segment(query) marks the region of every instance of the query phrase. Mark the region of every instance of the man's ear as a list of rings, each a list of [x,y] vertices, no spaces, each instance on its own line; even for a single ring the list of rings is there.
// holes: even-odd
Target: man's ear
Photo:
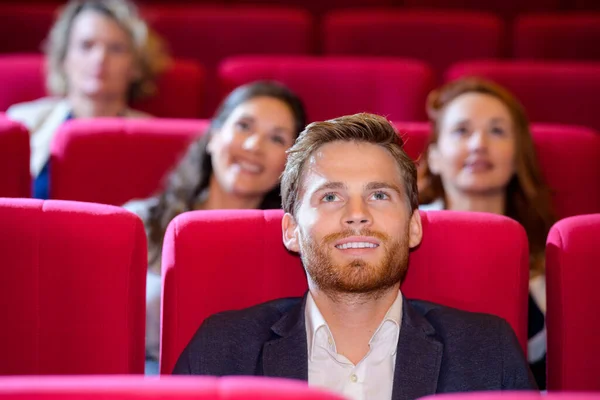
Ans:
[[[423,234],[421,221],[420,214],[418,209],[414,210],[409,222],[409,248],[413,248],[417,246],[421,243]]]
[[[298,227],[294,217],[290,213],[285,213],[282,220],[282,230],[283,242],[286,248],[291,251],[298,253],[300,251],[298,239]]]
[[[429,169],[432,173],[436,175],[440,175],[440,168],[439,157],[440,159],[439,150],[437,144],[433,143],[429,145],[427,156],[427,162]]]

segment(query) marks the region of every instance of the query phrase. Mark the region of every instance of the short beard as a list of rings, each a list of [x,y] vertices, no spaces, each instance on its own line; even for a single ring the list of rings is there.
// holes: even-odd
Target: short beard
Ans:
[[[328,235],[319,243],[310,239],[301,243],[301,255],[302,261],[309,278],[319,289],[333,299],[347,294],[358,295],[364,298],[378,298],[403,280],[408,268],[408,232],[394,240],[384,233],[364,229],[359,232],[347,231]],[[333,265],[331,261],[332,244],[339,240],[353,235],[362,236],[370,236],[379,239],[385,251],[385,256],[379,265],[372,265],[359,258],[355,259],[344,265]]]

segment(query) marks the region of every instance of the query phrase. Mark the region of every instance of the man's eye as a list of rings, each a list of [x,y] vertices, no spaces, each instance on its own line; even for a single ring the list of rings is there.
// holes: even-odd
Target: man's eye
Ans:
[[[374,194],[373,192],[372,198],[375,200],[385,200],[389,199],[389,195],[384,192],[375,192]]]
[[[338,200],[338,196],[336,194],[332,193],[327,193],[322,197],[322,201],[327,202],[333,202],[337,200]]]

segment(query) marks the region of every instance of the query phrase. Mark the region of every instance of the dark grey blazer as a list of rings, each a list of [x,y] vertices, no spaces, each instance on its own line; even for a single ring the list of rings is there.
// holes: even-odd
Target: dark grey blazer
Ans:
[[[505,320],[491,315],[471,313],[427,302],[405,299],[395,367],[392,400],[406,400],[436,393],[480,390],[523,389],[536,389],[535,384],[513,330]],[[206,319],[180,357],[174,369],[174,374],[223,375],[259,375],[308,380],[307,342],[304,311],[306,297],[275,300],[243,310],[220,313]]]

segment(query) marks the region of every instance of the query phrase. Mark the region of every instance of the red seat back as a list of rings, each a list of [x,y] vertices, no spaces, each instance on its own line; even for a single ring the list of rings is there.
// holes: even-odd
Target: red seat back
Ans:
[[[217,312],[243,308],[277,298],[302,295],[308,289],[300,258],[288,252],[282,244],[281,223],[282,211],[237,210],[189,212],[179,216],[169,225],[163,248],[163,293],[161,359],[161,373],[170,373],[178,357],[204,319]],[[406,297],[424,299],[473,311],[492,313],[505,318],[515,330],[524,349],[526,344],[527,297],[529,272],[527,240],[522,226],[507,218],[489,214],[440,212],[422,213],[424,238],[420,247],[411,253],[409,271],[402,288]]]
[[[393,120],[406,121],[414,121],[425,120],[425,98],[433,86],[433,73],[426,64],[412,60],[387,58],[368,59],[333,57],[324,58],[310,57],[235,57],[225,61],[221,66],[219,72],[223,95],[241,84],[260,79],[270,79],[279,81],[287,85],[302,98],[307,109],[308,116],[311,121],[322,120],[359,112],[372,112],[384,115]]]
[[[30,197],[31,193],[31,182],[29,162],[30,153],[29,140],[29,133],[27,129],[20,124],[7,119],[3,115],[0,118],[0,150],[2,154],[0,157],[0,197]]]
[[[73,120],[62,125],[54,140],[51,151],[50,196],[55,199],[84,201],[120,205],[132,199],[149,197],[160,188],[162,180],[184,154],[189,143],[204,132],[208,125],[208,120],[160,120],[156,119],[136,120],[114,119],[97,119],[95,120]]]
[[[550,63],[518,61],[484,61],[480,62],[468,62],[456,64],[449,70],[446,77],[451,80],[464,76],[478,76],[490,79],[504,86],[516,95],[526,109],[531,121],[536,122],[581,125],[600,130],[600,115],[596,110],[600,108],[600,63]]]
[[[53,4],[35,4],[35,5],[12,2],[12,4],[0,4],[0,36],[8,40],[2,40],[0,44],[0,53],[23,53],[40,52],[42,49],[42,43],[47,36],[54,21],[55,14],[61,4],[56,2]]]
[[[548,349],[547,353],[548,369],[548,389],[566,391],[600,391],[600,350],[597,333],[600,328],[600,314],[597,310],[600,300],[597,283],[600,279],[600,214],[573,217],[559,221],[552,229],[548,237],[546,252],[547,306],[547,327]]]
[[[390,56],[419,59],[431,65],[440,81],[444,71],[453,63],[464,60],[496,58],[501,56],[504,27],[502,20],[492,14],[471,12],[409,11],[391,10],[344,10],[329,13],[324,21],[323,29],[325,53],[336,55]]]
[[[600,61],[600,46],[595,45],[600,41],[600,13],[592,14],[588,13],[572,14],[533,14],[520,16],[516,21],[514,31],[514,50],[516,58],[529,59],[542,59],[596,61]]]
[[[0,331],[0,375],[61,374],[119,374],[144,373],[145,282],[147,255],[145,233],[141,220],[133,214],[117,207],[73,202],[45,201],[30,199],[0,199],[0,251],[3,257],[0,285],[0,318],[3,327]]]

